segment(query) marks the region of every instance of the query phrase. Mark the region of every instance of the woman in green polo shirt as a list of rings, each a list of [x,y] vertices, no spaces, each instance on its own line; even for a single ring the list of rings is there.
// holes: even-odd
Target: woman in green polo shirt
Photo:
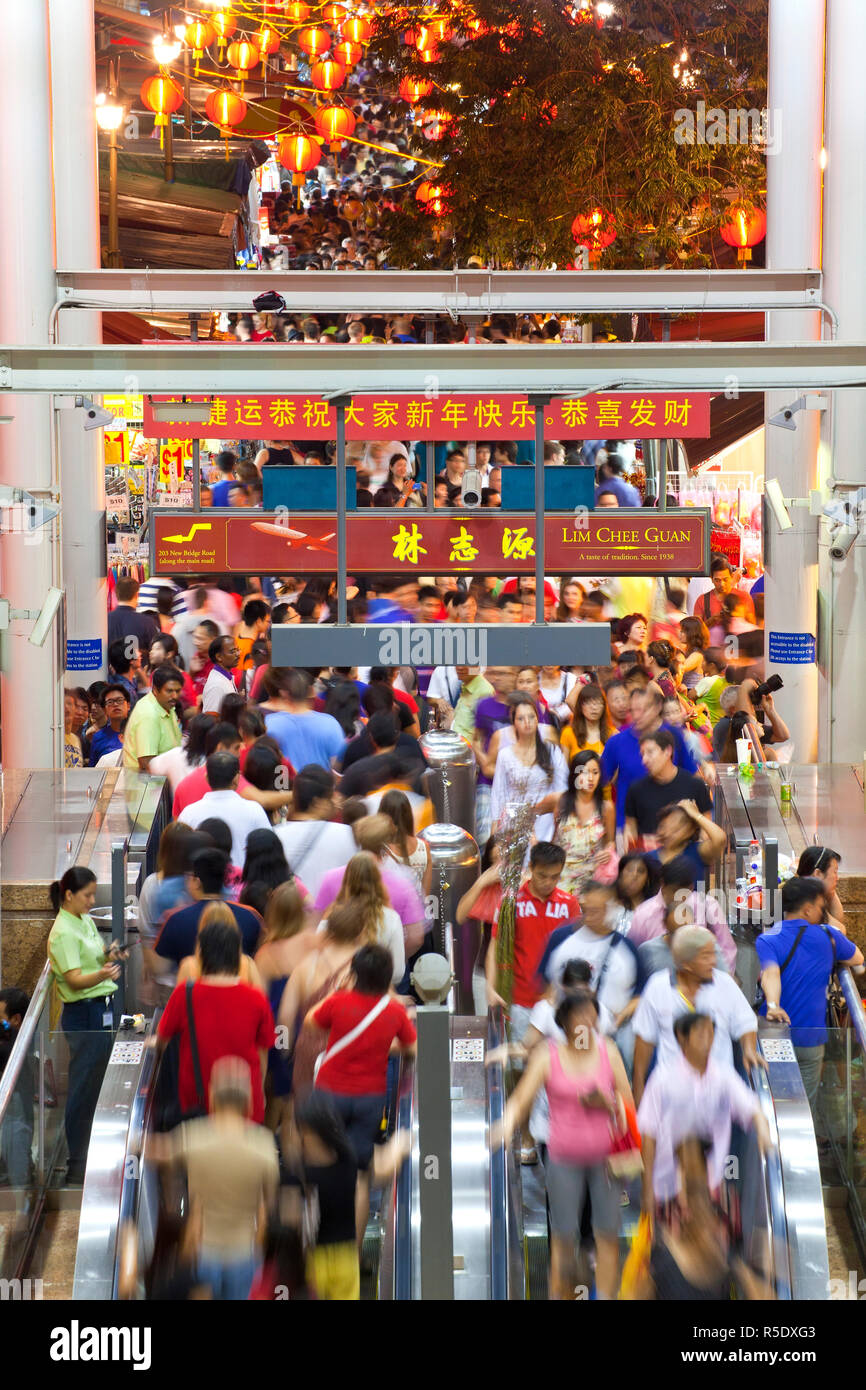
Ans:
[[[48,952],[62,1005],[61,1023],[69,1050],[69,1065],[65,1125],[68,1153],[67,1182],[78,1185],[83,1181],[92,1124],[104,1073],[110,1053],[114,1023],[112,998],[120,970],[119,962],[126,955],[114,941],[107,953],[96,925],[89,914],[96,896],[96,876],[90,869],[75,865],[51,885],[50,895],[57,914],[48,939]]]

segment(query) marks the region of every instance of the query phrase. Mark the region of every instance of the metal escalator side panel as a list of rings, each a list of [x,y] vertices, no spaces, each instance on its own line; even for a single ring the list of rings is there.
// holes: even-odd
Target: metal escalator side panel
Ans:
[[[94,1117],[83,1189],[72,1299],[110,1300],[116,1297],[118,1244],[124,1220],[135,1219],[139,1170],[138,1151],[142,1139],[146,1097],[156,1066],[156,1053],[147,1043],[147,1035],[116,1034]],[[151,1020],[149,1032],[155,1029],[155,1020]]]
[[[792,1283],[782,1165],[774,1104],[767,1075],[763,1070],[756,1068],[750,1079],[769,1130],[772,1147],[766,1155],[760,1156],[760,1193],[763,1203],[759,1212],[760,1230],[753,1228],[747,1229],[747,1211],[743,1213],[745,1257],[753,1267],[760,1262],[755,1258],[759,1251],[765,1251],[770,1268],[766,1271],[771,1277],[777,1299],[784,1301],[792,1299]],[[757,1143],[751,1134],[753,1150],[757,1152]]]
[[[522,1225],[522,1203],[519,1167],[516,1163],[512,1145],[502,1142],[489,1148],[489,1181],[491,1296],[492,1301],[521,1300],[526,1297],[526,1269]],[[500,1061],[485,1067],[486,1079],[488,1139],[494,1128],[503,1120],[507,1099],[505,1068]],[[506,1038],[503,1010],[498,1006],[489,1011],[487,1046],[489,1053],[504,1045]]]
[[[410,1301],[418,1285],[415,1270],[419,1229],[417,1205],[418,1138],[416,1120],[416,1084],[414,1063],[409,1059],[402,1059],[399,1073],[396,1108],[396,1132],[409,1132],[412,1140],[411,1151],[392,1181],[387,1206],[387,1217],[379,1269],[378,1298],[383,1301]]]
[[[791,1290],[790,1297],[796,1300],[825,1300],[829,1298],[830,1279],[824,1204],[819,1159],[812,1116],[793,1045],[785,1030],[775,1025],[765,1025],[759,1019],[759,1034],[762,1051],[768,1063],[767,1079],[773,1105],[782,1182]]]

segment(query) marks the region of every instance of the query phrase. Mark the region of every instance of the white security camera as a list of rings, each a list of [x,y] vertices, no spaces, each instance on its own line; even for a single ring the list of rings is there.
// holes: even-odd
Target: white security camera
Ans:
[[[780,531],[792,529],[794,524],[787,507],[782,489],[777,478],[767,478],[765,482],[764,491],[765,498],[773,513]]]
[[[483,483],[481,472],[477,469],[469,468],[464,473],[461,485],[460,504],[467,508],[476,508],[480,506]]]
[[[795,418],[796,411],[796,407],[787,407],[768,418],[769,423],[795,432],[797,426]]]
[[[115,417],[113,413],[97,405],[88,398],[81,396],[75,396],[75,406],[85,411],[84,430],[89,431],[107,427],[113,423]]]
[[[850,552],[859,536],[859,528],[849,522],[834,529],[831,537],[830,556],[836,560],[844,560]]]
[[[33,629],[29,636],[29,643],[39,647],[43,646],[65,597],[65,591],[56,587],[50,587]]]

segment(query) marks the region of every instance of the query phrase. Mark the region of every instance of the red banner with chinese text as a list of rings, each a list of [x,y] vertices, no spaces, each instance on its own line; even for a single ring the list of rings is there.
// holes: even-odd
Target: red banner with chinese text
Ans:
[[[355,396],[346,405],[346,440],[519,440],[535,439],[534,409],[525,396],[419,396],[395,395]],[[707,438],[710,433],[710,396],[705,393],[634,394],[628,393],[554,399],[545,407],[545,439],[645,438]],[[159,438],[170,432],[173,439],[230,437],[240,439],[331,439],[336,437],[336,407],[320,398],[305,396],[213,397],[210,421],[203,423],[155,422],[150,398],[145,397],[143,431],[146,437]]]
[[[376,573],[430,575],[462,573],[535,573],[535,516],[482,511],[453,513],[364,513],[347,517],[347,571],[351,574]],[[151,573],[163,574],[250,573],[257,574],[336,573],[337,545],[334,518],[320,515],[256,513],[236,517],[212,510],[201,513],[151,513]],[[551,574],[626,575],[699,575],[708,573],[710,520],[708,511],[693,509],[660,513],[632,509],[610,510],[573,517],[565,513],[545,517],[545,570]]]

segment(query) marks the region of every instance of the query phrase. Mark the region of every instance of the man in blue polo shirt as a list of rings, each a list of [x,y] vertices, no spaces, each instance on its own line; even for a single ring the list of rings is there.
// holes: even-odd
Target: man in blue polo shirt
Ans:
[[[651,681],[644,690],[633,690],[630,699],[631,723],[609,739],[602,752],[601,765],[603,778],[607,784],[616,778],[616,827],[624,830],[626,818],[626,796],[632,783],[646,776],[646,769],[642,759],[640,743],[642,737],[663,728],[673,736],[675,747],[673,762],[676,767],[696,775],[699,769],[697,762],[686,744],[680,730],[662,721],[661,715],[664,699],[662,689]]]
[[[819,1146],[826,1147],[827,1141],[821,1134],[816,1104],[821,1077],[826,1039],[827,992],[831,977],[837,964],[854,969],[863,965],[864,955],[841,931],[827,924],[826,886],[822,880],[812,877],[794,877],[784,884],[782,890],[783,921],[770,927],[758,937],[755,944],[761,967],[761,983],[766,1001],[761,1010],[768,1021],[788,1024],[814,1120]]]
[[[233,452],[225,450],[219,452],[215,461],[221,475],[220,480],[211,486],[211,505],[215,507],[230,507],[230,492],[236,485],[236,480],[234,476],[234,469],[237,462],[237,457]]]
[[[200,920],[209,902],[224,901],[224,884],[229,862],[228,855],[215,847],[200,848],[193,854],[187,884],[194,901],[190,905],[177,908],[167,913],[163,920],[161,931],[154,947],[156,954],[172,962],[177,969],[183,959],[195,953]],[[243,952],[250,956],[255,954],[264,923],[257,911],[234,902],[225,903],[234,915],[240,933]]]

